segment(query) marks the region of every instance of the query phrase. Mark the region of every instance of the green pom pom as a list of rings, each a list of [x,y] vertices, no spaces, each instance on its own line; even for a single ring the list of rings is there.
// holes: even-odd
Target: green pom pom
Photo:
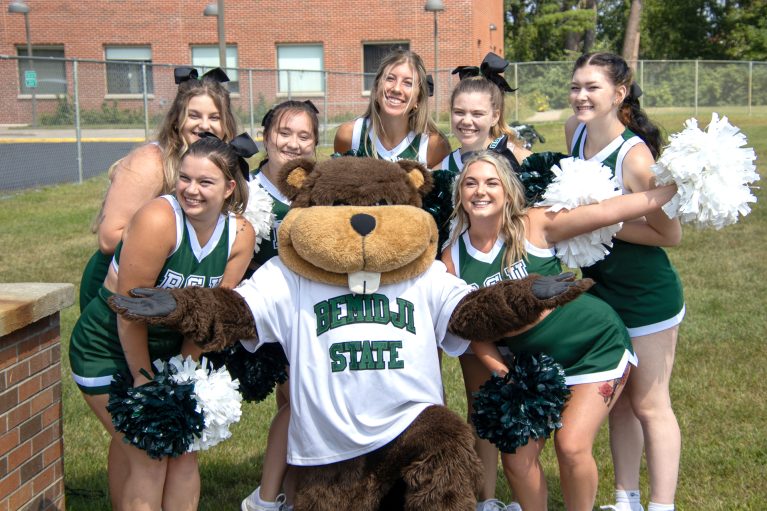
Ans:
[[[187,452],[195,437],[200,437],[204,427],[204,418],[202,413],[196,410],[197,404],[194,394],[194,383],[178,384],[172,380],[172,366],[165,363],[165,368],[154,376],[150,383],[135,388],[130,378],[122,374],[116,374],[111,384],[107,409],[110,413],[116,430],[124,434],[124,441],[145,451],[152,458],[175,457]]]
[[[494,375],[475,393],[474,410],[472,419],[479,437],[490,441],[503,452],[514,453],[518,447],[526,445],[531,437],[535,439],[546,438],[556,429],[561,428],[561,413],[570,391],[565,384],[565,377],[563,368],[545,353],[534,354],[520,353],[515,355],[514,363],[509,365],[509,373],[503,377]]]
[[[239,380],[239,389],[245,401],[259,402],[265,399],[272,391],[278,383],[284,383],[288,377],[286,370],[288,363],[281,345],[277,343],[264,343],[254,354],[248,351],[238,342],[225,350],[218,352],[206,353],[205,356],[216,369],[225,364],[232,378]]]
[[[547,186],[551,183],[555,176],[551,169],[554,165],[558,165],[561,159],[569,157],[563,153],[550,152],[531,153],[522,163],[518,175],[523,185],[524,191],[528,206],[531,206],[540,201],[546,190]]]
[[[438,257],[440,250],[449,237],[449,220],[453,211],[452,196],[452,192],[453,184],[458,174],[449,170],[436,170],[431,173],[433,183],[433,187],[431,191],[423,200],[423,209],[430,213],[433,217],[437,225],[439,234],[438,249]]]

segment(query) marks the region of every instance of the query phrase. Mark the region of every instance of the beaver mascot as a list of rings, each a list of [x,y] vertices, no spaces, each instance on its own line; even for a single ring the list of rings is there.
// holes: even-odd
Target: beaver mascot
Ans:
[[[473,511],[482,477],[471,428],[461,417],[444,406],[438,349],[457,357],[468,347],[468,339],[493,342],[508,332],[535,322],[543,310],[569,301],[589,287],[589,282],[535,275],[473,291],[461,280],[447,273],[444,265],[436,259],[438,232],[434,218],[420,207],[432,185],[430,172],[416,162],[343,157],[317,163],[305,159],[291,161],[281,170],[277,185],[293,204],[278,230],[279,256],[270,260],[237,288],[133,289],[133,297],[113,296],[112,307],[127,318],[176,328],[207,351],[219,350],[241,340],[251,352],[266,343],[281,343],[289,363],[291,414],[288,438],[288,461],[296,470],[295,510],[375,510],[389,507],[394,492],[405,510]]]

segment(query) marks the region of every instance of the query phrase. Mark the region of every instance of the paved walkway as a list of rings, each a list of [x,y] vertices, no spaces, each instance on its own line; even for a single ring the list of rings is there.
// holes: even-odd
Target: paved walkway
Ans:
[[[526,123],[546,122],[557,121],[564,118],[564,116],[570,111],[567,109],[561,109],[557,110],[550,110],[541,112],[537,112],[525,120]]]

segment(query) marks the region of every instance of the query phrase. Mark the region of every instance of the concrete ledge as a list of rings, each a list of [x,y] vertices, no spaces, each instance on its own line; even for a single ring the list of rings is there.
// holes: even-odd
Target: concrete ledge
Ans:
[[[74,304],[74,285],[70,283],[0,283],[0,336],[4,336]]]

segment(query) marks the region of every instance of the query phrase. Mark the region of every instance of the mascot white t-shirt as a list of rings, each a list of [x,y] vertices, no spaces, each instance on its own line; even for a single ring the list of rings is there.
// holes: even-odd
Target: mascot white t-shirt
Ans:
[[[259,337],[258,343],[242,341],[251,352],[263,343],[278,342],[282,344],[291,367],[290,380],[291,415],[288,442],[288,463],[296,465],[321,465],[345,460],[369,453],[391,442],[428,406],[443,403],[441,376],[437,348],[455,356],[464,352],[469,342],[447,333],[447,325],[456,305],[472,289],[461,280],[447,273],[444,264],[435,261],[424,274],[403,282],[381,286],[376,293],[368,295],[352,294],[348,289],[312,281],[295,274],[276,257],[271,259],[237,289],[251,307]]]

